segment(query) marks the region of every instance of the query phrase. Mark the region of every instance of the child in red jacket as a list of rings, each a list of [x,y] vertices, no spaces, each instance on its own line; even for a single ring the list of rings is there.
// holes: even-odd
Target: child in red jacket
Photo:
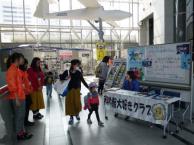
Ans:
[[[85,105],[84,109],[86,110],[87,108],[89,111],[88,118],[87,120],[88,124],[92,124],[92,122],[90,118],[94,110],[95,112],[98,123],[99,126],[103,127],[104,125],[103,121],[102,123],[100,119],[98,110],[99,106],[99,99],[98,94],[96,90],[97,86],[96,83],[92,82],[94,83],[90,83],[89,86],[90,91],[87,96],[86,95],[84,99]]]

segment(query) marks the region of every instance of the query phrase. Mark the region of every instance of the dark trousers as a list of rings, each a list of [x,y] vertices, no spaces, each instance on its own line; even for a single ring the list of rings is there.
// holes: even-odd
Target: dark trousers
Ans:
[[[93,112],[94,111],[95,111],[96,117],[98,122],[100,122],[100,119],[98,111],[98,104],[92,104],[90,109],[89,110],[88,118],[89,120],[91,116]]]
[[[26,104],[25,113],[25,123],[29,122],[28,121],[29,113],[30,107],[32,103],[31,96],[30,95],[26,95],[26,101],[25,99]]]
[[[104,88],[105,80],[99,80],[98,93],[101,94],[102,94]]]

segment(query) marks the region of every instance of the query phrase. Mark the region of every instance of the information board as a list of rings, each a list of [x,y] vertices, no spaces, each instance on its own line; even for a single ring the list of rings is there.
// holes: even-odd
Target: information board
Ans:
[[[174,43],[176,44],[171,44],[157,45],[141,47],[133,48],[129,48],[128,53],[128,70],[132,70],[136,72],[140,80],[159,82],[168,83],[172,83],[190,85],[191,61],[190,44],[188,43]]]

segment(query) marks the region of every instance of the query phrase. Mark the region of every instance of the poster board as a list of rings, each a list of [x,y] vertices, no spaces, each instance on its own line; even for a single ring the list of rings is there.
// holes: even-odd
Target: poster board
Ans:
[[[126,59],[116,59],[116,61],[115,59],[112,67],[111,67],[107,77],[107,79],[105,83],[105,89],[110,89],[108,88],[114,87],[118,88],[122,87],[125,76],[126,70]]]
[[[129,48],[128,51],[128,57],[127,64],[128,70],[132,70],[137,73],[136,75],[138,76],[140,80],[146,81],[157,82],[176,84],[190,85],[191,69],[191,59],[190,44],[188,43],[175,43],[173,44],[167,44],[159,45],[145,46],[134,48]]]
[[[107,52],[106,49],[106,43],[104,42],[99,42],[97,43],[96,44],[96,51],[97,57],[97,61],[101,61],[104,57],[104,55],[105,57]]]

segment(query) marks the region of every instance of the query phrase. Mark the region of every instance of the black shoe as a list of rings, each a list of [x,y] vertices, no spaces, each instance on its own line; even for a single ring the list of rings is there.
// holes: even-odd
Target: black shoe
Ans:
[[[28,121],[23,124],[27,127],[30,126],[34,126],[35,124],[35,122],[32,122]]]
[[[25,133],[24,134],[25,140],[31,139],[33,136],[33,134]]]
[[[114,116],[117,117],[118,117],[118,113],[115,113]]]
[[[43,118],[45,116],[40,113],[37,114],[37,115]]]
[[[79,122],[80,120],[80,118],[78,114],[76,117],[76,118]]]
[[[17,139],[18,141],[23,140],[25,140],[25,136],[23,135],[17,135]]]
[[[129,116],[126,116],[125,119],[127,122],[129,120]]]
[[[41,120],[43,117],[37,114],[38,115],[33,115],[33,119],[36,120]]]
[[[99,120],[98,124],[100,127],[104,127],[104,123],[100,121]]]

